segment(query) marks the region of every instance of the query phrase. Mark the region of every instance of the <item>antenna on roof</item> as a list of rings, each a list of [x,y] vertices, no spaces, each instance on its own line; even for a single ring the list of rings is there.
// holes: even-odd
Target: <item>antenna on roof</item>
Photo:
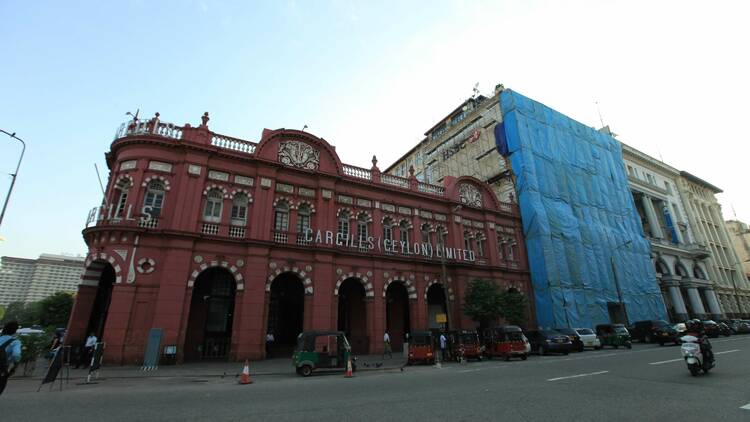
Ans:
[[[100,186],[103,196],[103,201],[105,204],[106,206],[106,195],[102,182],[101,177],[99,172],[98,167],[96,163],[94,163],[95,168],[97,176]]]
[[[472,98],[476,98],[479,94],[478,86],[479,84],[477,81],[474,86],[472,90],[473,90],[473,93]]]
[[[733,204],[730,204],[731,210],[732,208],[733,215],[736,220],[737,217],[736,212],[734,207]]]
[[[595,101],[596,106],[599,118],[600,118],[601,127],[604,128],[605,126],[602,116],[598,101]]]

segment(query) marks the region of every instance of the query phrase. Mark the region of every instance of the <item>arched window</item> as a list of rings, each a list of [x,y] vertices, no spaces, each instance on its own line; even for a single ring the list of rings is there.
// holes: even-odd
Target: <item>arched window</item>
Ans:
[[[285,201],[281,201],[276,204],[274,212],[274,241],[278,243],[286,243],[288,240],[289,218],[290,205]]]
[[[244,226],[247,220],[247,216],[248,198],[246,194],[242,193],[238,193],[234,195],[232,204],[231,219],[231,224],[238,226]]]
[[[392,242],[393,238],[393,224],[394,226],[393,220],[389,217],[388,217],[383,220],[383,239],[389,241],[389,243]]]
[[[473,236],[469,231],[465,231],[464,234],[464,249],[471,251],[473,251],[473,241],[472,243]]]
[[[122,217],[125,210],[125,206],[127,201],[129,190],[131,186],[130,180],[126,178],[121,178],[117,183],[115,187],[115,196],[116,200],[115,217],[116,218]]]
[[[480,258],[484,258],[485,254],[484,248],[484,244],[485,238],[483,233],[479,232],[480,233],[476,233],[475,237],[476,243],[476,252],[478,257]]]
[[[408,246],[409,242],[409,222],[406,220],[402,220],[399,225],[400,237],[399,241],[406,243]]]
[[[298,207],[297,214],[297,243],[299,244],[306,245],[310,243],[310,239],[312,235],[311,220],[311,207],[307,204],[303,204]]]
[[[216,223],[219,223],[221,219],[222,208],[223,202],[223,194],[221,190],[217,189],[212,189],[208,192],[205,205],[204,212],[204,221]]]
[[[420,231],[421,233],[422,243],[430,243],[430,235],[431,227],[429,223],[425,223],[421,225]]]
[[[350,215],[348,211],[344,210],[345,211],[341,211],[338,217],[337,228],[337,243],[347,243],[349,237],[350,229],[350,225],[349,218],[350,220]]]
[[[360,213],[357,218],[357,238],[359,242],[366,242],[369,235],[368,224],[368,216],[364,213]]]
[[[165,195],[165,187],[163,182],[158,180],[154,180],[149,182],[143,204],[144,206],[143,212],[148,214],[153,218],[159,217],[162,209]]]

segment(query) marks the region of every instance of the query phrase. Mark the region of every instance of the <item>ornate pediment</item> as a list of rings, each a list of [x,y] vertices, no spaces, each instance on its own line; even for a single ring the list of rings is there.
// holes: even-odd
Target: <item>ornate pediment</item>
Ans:
[[[474,185],[467,183],[463,183],[459,185],[459,198],[462,203],[470,206],[482,208],[482,196],[478,189]]]
[[[280,143],[278,156],[279,162],[287,166],[300,168],[308,170],[318,170],[320,159],[320,151],[306,143],[298,141],[284,141]]]

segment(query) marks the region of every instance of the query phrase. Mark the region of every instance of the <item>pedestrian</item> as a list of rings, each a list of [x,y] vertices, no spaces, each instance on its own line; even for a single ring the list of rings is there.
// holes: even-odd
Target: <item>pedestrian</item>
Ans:
[[[52,338],[49,350],[46,355],[47,361],[51,361],[54,356],[55,350],[61,346],[62,346],[62,333],[58,331],[56,331]]]
[[[14,337],[17,331],[19,326],[17,321],[9,321],[3,328],[0,338],[0,395],[4,391],[9,377],[11,376],[21,358],[21,342]]]
[[[81,358],[75,367],[76,369],[82,365],[84,369],[89,367],[90,362],[93,355],[94,349],[98,340],[95,333],[91,332],[87,338],[84,347],[83,353],[81,354]]]
[[[389,357],[389,359],[392,359],[392,351],[391,340],[388,332],[386,331],[384,334],[384,344],[383,359],[385,359],[386,353]]]
[[[265,343],[266,341],[266,359],[271,358],[271,350],[273,345],[275,341],[275,338],[272,332],[268,332],[266,336]]]
[[[447,339],[444,334],[445,333],[441,333],[439,338],[440,346],[440,351],[441,361],[445,361],[445,354],[447,343]]]

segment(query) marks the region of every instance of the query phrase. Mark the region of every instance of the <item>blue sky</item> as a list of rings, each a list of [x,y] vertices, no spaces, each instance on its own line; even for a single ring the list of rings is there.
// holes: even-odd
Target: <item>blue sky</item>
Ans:
[[[747,163],[746,98],[750,98],[749,67],[746,51],[750,30],[744,21],[749,9],[741,2],[626,2],[613,1],[373,2],[343,1],[215,2],[207,1],[35,2],[8,0],[0,2],[0,93],[0,127],[28,141],[28,149],[0,234],[0,255],[34,257],[43,252],[86,252],[80,235],[88,210],[98,203],[101,195],[93,163],[107,174],[103,156],[126,112],[138,109],[147,117],[158,111],[165,122],[198,124],[201,113],[209,110],[211,130],[257,142],[263,128],[302,127],[334,144],[344,163],[368,167],[374,153],[383,169],[421,138],[422,133],[470,95],[475,82],[487,94],[499,82],[594,127],[600,125],[594,102],[600,102],[604,119],[625,142],[723,188],[724,215],[750,221],[750,200],[746,196],[746,177],[741,175]],[[20,147],[5,136],[0,137],[0,198],[4,200]]]

